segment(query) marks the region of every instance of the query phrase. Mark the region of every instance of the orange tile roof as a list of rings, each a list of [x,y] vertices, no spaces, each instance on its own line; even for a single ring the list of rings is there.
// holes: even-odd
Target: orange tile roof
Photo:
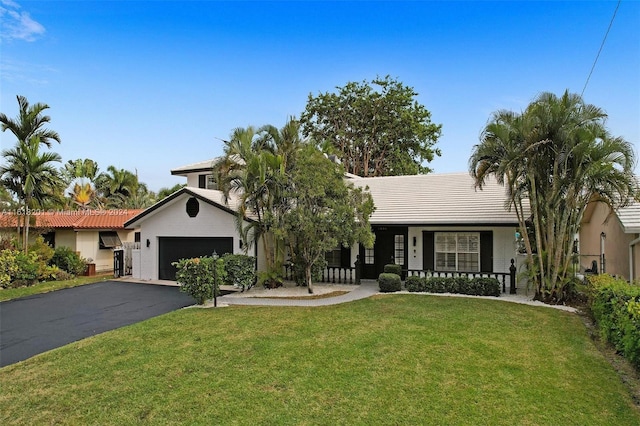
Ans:
[[[142,209],[119,209],[115,210],[71,210],[49,211],[46,212],[35,210],[32,215],[35,219],[34,227],[41,228],[46,228],[95,229],[124,229],[124,223],[131,218],[143,211]],[[16,227],[16,212],[3,212],[0,212],[0,228]]]

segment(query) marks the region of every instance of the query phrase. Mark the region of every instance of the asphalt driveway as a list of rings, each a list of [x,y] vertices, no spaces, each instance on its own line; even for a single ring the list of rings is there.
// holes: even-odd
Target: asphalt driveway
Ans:
[[[187,306],[194,304],[194,299],[182,292],[177,287],[114,281],[107,281],[21,298],[0,303],[0,368],[26,359],[35,355],[90,336],[131,324]]]

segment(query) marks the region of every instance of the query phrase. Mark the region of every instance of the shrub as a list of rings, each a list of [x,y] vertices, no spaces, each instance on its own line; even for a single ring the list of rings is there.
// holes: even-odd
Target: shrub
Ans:
[[[213,289],[216,288],[216,296],[219,296],[219,286],[213,280],[217,276],[219,282],[224,282],[225,277],[224,260],[211,257],[198,257],[200,258],[181,259],[177,262],[171,263],[177,267],[176,279],[180,287],[180,291],[187,293],[195,299],[198,304],[203,305],[207,299],[213,298]]]
[[[29,248],[29,253],[35,254],[37,266],[37,271],[38,279],[43,280],[51,279],[51,272],[49,263],[55,253],[54,249],[45,242],[42,236],[38,236]]]
[[[225,284],[241,288],[244,290],[253,286],[256,280],[255,261],[255,257],[238,254],[226,254],[222,257],[226,276],[225,280]]]
[[[16,252],[15,259],[17,267],[17,272],[12,278],[11,286],[14,287],[30,286],[36,283],[38,278],[38,269],[37,254],[33,253],[26,254],[22,252]]]
[[[414,292],[421,292],[425,291],[426,278],[422,278],[418,276],[408,276],[405,281],[405,287],[407,291]]]
[[[632,362],[636,368],[640,369],[640,287],[632,285],[621,279],[617,279],[607,275],[600,275],[588,277],[589,286],[588,290],[590,311],[597,325],[601,338],[611,344],[620,353]]]
[[[407,278],[405,285],[408,291],[415,292],[448,293],[487,296],[500,296],[500,284],[498,280],[494,278],[477,277],[470,279],[466,277],[440,277],[420,278],[413,276]]]
[[[499,297],[501,292],[501,286],[499,280],[495,278],[485,277],[478,277],[471,280],[475,283],[476,293],[478,295]]]
[[[384,267],[383,272],[386,273],[390,273],[395,274],[401,276],[402,274],[402,265],[392,264],[385,264]]]
[[[379,276],[378,281],[381,292],[395,292],[401,290],[401,280],[400,275],[392,273],[381,273]]]
[[[0,288],[8,288],[11,284],[18,271],[18,265],[16,260],[16,256],[19,252],[16,250],[9,249],[5,249],[0,251]]]
[[[264,288],[272,289],[282,287],[284,282],[282,274],[279,270],[273,269],[273,270],[258,272],[258,280],[260,284],[264,286]]]
[[[61,269],[72,275],[82,275],[86,269],[86,261],[68,247],[63,246],[56,248],[49,264],[53,266],[56,266]]]

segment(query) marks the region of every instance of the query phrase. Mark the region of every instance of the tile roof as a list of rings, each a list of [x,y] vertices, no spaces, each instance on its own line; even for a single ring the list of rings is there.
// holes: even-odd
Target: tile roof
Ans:
[[[124,223],[134,216],[142,212],[142,209],[120,209],[116,210],[83,210],[39,211],[35,211],[32,216],[35,220],[34,227],[40,228],[71,229],[125,229]],[[0,216],[0,227],[12,227],[16,225],[16,214],[3,212]]]
[[[481,224],[512,225],[518,223],[516,213],[505,209],[506,190],[493,179],[488,180],[482,190],[475,189],[473,178],[467,173],[451,173],[449,174],[433,174],[349,179],[348,182],[360,187],[368,186],[376,207],[371,219],[371,224],[434,225],[468,225]]]

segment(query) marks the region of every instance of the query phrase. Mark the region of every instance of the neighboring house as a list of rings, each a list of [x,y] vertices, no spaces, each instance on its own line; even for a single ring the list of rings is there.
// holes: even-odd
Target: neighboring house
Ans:
[[[493,272],[508,273],[512,258],[516,259],[515,236],[518,224],[515,212],[505,210],[505,189],[494,181],[488,181],[483,190],[475,190],[473,178],[467,173],[387,177],[363,178],[348,174],[344,178],[358,187],[368,187],[373,197],[376,209],[370,220],[377,240],[372,250],[357,246],[350,248],[338,247],[326,256],[330,268],[352,268],[358,258],[362,261],[362,278],[376,278],[387,263],[399,264],[410,273],[420,271],[488,273]],[[233,200],[227,205],[220,192],[212,188],[211,166],[215,159],[174,169],[170,173],[186,177],[189,185],[126,223],[128,227],[140,228],[142,238],[140,279],[171,279],[175,271],[167,266],[180,256],[209,254],[215,246],[218,254],[229,251],[240,253],[242,249],[235,224]],[[202,214],[193,218],[189,218],[187,204],[192,198],[199,203]],[[259,270],[264,263],[260,244],[250,248],[250,254],[257,253]],[[202,239],[202,251],[186,249],[199,246],[201,238],[209,239],[208,244]]]
[[[43,235],[46,242],[55,248],[65,246],[76,252],[85,259],[91,259],[97,272],[106,272],[113,271],[114,263],[113,249],[120,247],[126,242],[134,242],[136,238],[134,229],[124,227],[124,222],[143,211],[141,210],[71,210],[44,212],[36,211],[31,217],[30,235]],[[4,220],[2,226],[5,232],[15,232],[16,215],[3,215]]]
[[[629,206],[613,211],[605,204],[601,202],[592,202],[587,207],[582,222],[579,235],[580,266],[582,271],[589,270],[593,272],[602,273],[619,276],[631,281],[638,280],[640,273],[640,202],[634,202]],[[592,263],[597,264],[597,270],[593,271]]]

